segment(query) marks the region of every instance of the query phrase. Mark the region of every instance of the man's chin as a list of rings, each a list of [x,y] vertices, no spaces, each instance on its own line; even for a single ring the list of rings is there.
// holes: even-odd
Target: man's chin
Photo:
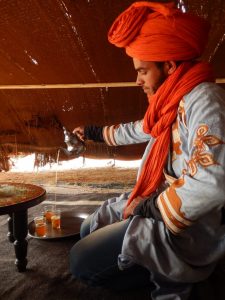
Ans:
[[[149,89],[145,88],[143,88],[143,92],[146,94],[149,94],[150,93]]]
[[[153,96],[151,95],[155,94],[155,92],[148,88],[142,88],[143,92],[149,96]]]
[[[146,94],[149,96],[151,96],[155,93],[149,90],[150,89],[145,89],[144,92]]]

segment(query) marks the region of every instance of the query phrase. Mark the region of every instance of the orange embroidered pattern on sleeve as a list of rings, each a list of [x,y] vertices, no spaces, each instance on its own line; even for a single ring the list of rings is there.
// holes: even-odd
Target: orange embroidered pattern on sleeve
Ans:
[[[188,220],[180,210],[181,208],[181,200],[179,196],[178,196],[176,192],[176,188],[178,188],[184,185],[184,178],[182,177],[176,180],[175,180],[173,184],[162,193],[158,198],[158,199],[157,203],[163,219],[165,223],[168,228],[172,233],[177,234],[193,223],[192,221]]]
[[[194,222],[186,218],[184,214],[180,211],[182,202],[176,191],[176,190],[184,185],[184,175],[188,172],[184,168],[182,177],[179,178],[172,183],[170,187],[165,190],[158,198],[157,203],[163,219],[168,229],[174,234],[178,234],[187,227],[192,225]],[[213,147],[220,144],[225,144],[222,140],[217,137],[213,135],[206,135],[209,129],[207,125],[202,125],[197,129],[196,136],[194,141],[194,145],[195,149],[191,159],[188,163],[189,171],[190,176],[194,176],[198,170],[198,164],[205,168],[214,165],[218,164],[211,153],[207,152],[208,147]]]
[[[197,173],[198,169],[198,165],[199,165],[205,168],[210,166],[213,165],[218,165],[218,164],[211,153],[207,152],[207,147],[213,147],[220,144],[224,144],[224,142],[217,137],[213,135],[207,135],[208,130],[208,126],[206,125],[201,125],[197,130],[196,134],[196,138],[194,141],[194,145],[195,149],[193,154],[190,160],[187,164],[188,165],[190,174],[192,177]]]

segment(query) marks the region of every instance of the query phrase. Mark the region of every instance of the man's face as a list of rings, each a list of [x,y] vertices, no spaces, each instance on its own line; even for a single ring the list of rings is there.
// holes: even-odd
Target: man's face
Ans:
[[[139,60],[135,58],[133,58],[134,67],[137,72],[137,78],[136,83],[143,88],[143,91],[147,94],[151,96],[155,93],[162,83],[164,82],[168,75],[165,72],[163,67],[161,68],[154,62],[148,62]]]

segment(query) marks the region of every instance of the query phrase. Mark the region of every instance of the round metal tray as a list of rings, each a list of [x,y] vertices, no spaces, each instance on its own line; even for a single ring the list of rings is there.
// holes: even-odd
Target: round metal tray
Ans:
[[[62,212],[61,215],[61,229],[52,229],[51,223],[47,223],[47,231],[45,236],[41,237],[36,235],[35,230],[35,226],[34,221],[30,222],[28,225],[28,235],[34,238],[41,239],[57,239],[64,238],[72,236],[79,235],[80,231],[80,228],[81,224],[85,218],[78,215],[72,212]]]

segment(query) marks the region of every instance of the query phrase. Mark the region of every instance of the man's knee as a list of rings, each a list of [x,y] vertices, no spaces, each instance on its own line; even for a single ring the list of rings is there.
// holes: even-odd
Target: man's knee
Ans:
[[[98,278],[96,269],[95,264],[99,264],[95,261],[98,259],[93,259],[93,253],[87,249],[86,244],[87,243],[83,243],[85,239],[85,237],[73,246],[70,252],[70,269],[71,273],[75,278],[80,280],[91,286],[99,286]]]
[[[69,261],[70,263],[70,270],[73,276],[80,279],[84,276],[85,270],[85,262],[86,258],[85,257],[86,251],[82,251],[82,248],[81,241],[78,241],[72,248],[70,251]]]

